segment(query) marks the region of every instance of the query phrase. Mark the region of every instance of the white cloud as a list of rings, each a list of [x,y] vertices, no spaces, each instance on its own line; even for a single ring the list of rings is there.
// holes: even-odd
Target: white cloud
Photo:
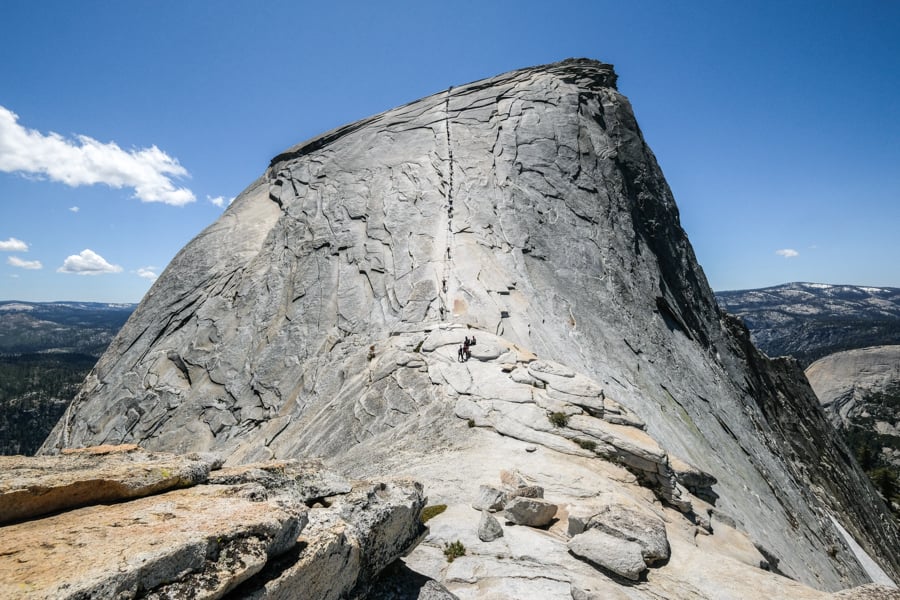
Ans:
[[[9,239],[4,241],[0,241],[0,251],[23,252],[28,252],[28,245],[24,242],[16,238],[10,237]]]
[[[68,210],[74,213],[75,213],[79,212],[80,208],[77,206],[73,206],[68,209]]]
[[[23,260],[15,256],[10,256],[7,260],[8,264],[16,267],[33,270],[41,269],[43,266],[40,261],[35,260],[33,261],[29,261]]]
[[[776,250],[775,254],[776,254],[785,258],[791,258],[799,256],[799,252],[793,249],[788,248]]]
[[[158,274],[156,272],[157,268],[150,266],[139,268],[136,272],[139,277],[145,278],[150,280],[154,280],[158,278]]]
[[[214,205],[221,208],[232,203],[235,197],[226,198],[223,196],[211,197],[207,194],[207,200]]]
[[[81,275],[97,275],[107,273],[117,273],[123,271],[121,266],[111,264],[102,257],[89,249],[85,249],[80,253],[76,255],[71,255],[66,258],[63,264],[57,271],[63,273],[73,273]]]
[[[159,202],[178,206],[193,202],[196,198],[188,188],[176,188],[171,178],[188,177],[188,172],[178,161],[155,146],[127,151],[123,150],[114,142],[102,143],[88,136],[78,135],[72,140],[52,132],[46,135],[34,130],[29,130],[17,123],[19,116],[0,105],[0,171],[41,176],[73,187],[102,183],[114,188],[130,187],[134,189],[134,196],[145,202]]]

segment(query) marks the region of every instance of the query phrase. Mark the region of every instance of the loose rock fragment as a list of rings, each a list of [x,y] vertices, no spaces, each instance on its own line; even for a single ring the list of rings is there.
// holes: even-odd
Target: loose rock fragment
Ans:
[[[498,538],[503,536],[503,530],[501,525],[497,519],[488,512],[482,511],[478,527],[478,536],[481,541],[488,542],[493,541]]]
[[[626,578],[636,581],[647,568],[642,555],[642,549],[639,544],[611,536],[596,529],[592,529],[573,537],[568,544],[569,551],[576,556]]]
[[[557,505],[540,499],[533,498],[515,497],[507,503],[503,514],[506,519],[516,524],[534,527],[542,527],[548,525],[553,519],[558,509]]]

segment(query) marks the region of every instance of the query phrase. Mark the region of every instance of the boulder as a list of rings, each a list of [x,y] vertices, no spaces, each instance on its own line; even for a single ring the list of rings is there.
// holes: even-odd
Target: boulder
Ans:
[[[544,487],[533,485],[527,485],[518,487],[510,491],[509,495],[513,497],[536,498],[540,499],[544,497]]]
[[[348,597],[364,597],[382,570],[417,544],[425,531],[418,519],[425,502],[421,485],[410,481],[364,485],[337,499],[330,508],[310,510],[310,524],[300,539],[304,547],[296,562],[272,571],[269,577],[259,577],[241,590],[241,598],[257,600],[290,600],[299,596],[321,600],[336,600]]]
[[[490,542],[503,536],[503,530],[501,525],[497,519],[490,513],[482,511],[478,527],[478,536],[481,541],[486,542]]]
[[[506,519],[518,525],[524,525],[532,527],[543,527],[551,523],[558,509],[557,505],[538,498],[516,497],[507,502],[503,515]]]
[[[639,544],[614,537],[596,529],[591,529],[573,537],[568,543],[568,548],[571,553],[580,558],[628,579],[636,581],[647,568],[642,555],[642,549]]]
[[[489,485],[481,485],[479,488],[479,494],[477,499],[472,503],[472,507],[478,510],[495,512],[503,509],[509,497],[507,492]]]
[[[487,342],[480,342],[475,345],[469,347],[470,354],[472,359],[476,359],[483,362],[495,360],[507,350],[493,343]]]
[[[661,518],[647,511],[641,510],[633,506],[627,506],[619,504],[610,504],[605,506],[586,523],[586,530],[596,529],[612,537],[629,542],[637,543],[640,547],[642,556],[648,565],[657,561],[668,560],[670,551],[665,525]]]

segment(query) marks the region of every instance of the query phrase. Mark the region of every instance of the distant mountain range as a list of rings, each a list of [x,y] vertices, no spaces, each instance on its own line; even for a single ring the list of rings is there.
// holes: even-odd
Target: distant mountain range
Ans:
[[[92,303],[84,302],[57,302],[45,303],[10,301],[0,301],[0,354],[10,354],[56,352],[77,353],[99,357],[137,306],[133,304]]]
[[[820,358],[839,351],[882,345],[900,344],[900,288],[855,286],[814,283],[790,283],[761,289],[717,292],[716,298],[721,308],[743,320],[749,329],[754,343],[770,356],[790,355],[798,359],[804,367]]]

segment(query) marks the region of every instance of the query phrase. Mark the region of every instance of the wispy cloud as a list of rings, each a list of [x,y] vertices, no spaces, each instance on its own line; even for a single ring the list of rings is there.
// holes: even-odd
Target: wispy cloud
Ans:
[[[24,241],[11,237],[9,239],[4,241],[0,241],[0,251],[23,252],[28,251],[28,245]]]
[[[74,213],[75,213],[79,212],[80,208],[77,206],[73,206],[68,209],[68,210]]]
[[[785,258],[793,258],[799,256],[799,252],[795,250],[790,248],[780,249],[775,251],[775,255],[776,254]]]
[[[103,143],[84,135],[77,135],[72,140],[52,132],[45,134],[19,125],[17,115],[0,105],[0,171],[40,176],[75,187],[102,183],[114,188],[130,187],[134,189],[134,196],[145,202],[158,202],[179,206],[195,201],[193,191],[183,187],[177,188],[171,178],[188,177],[188,172],[178,161],[155,146],[127,151],[121,149],[115,142]]]
[[[123,271],[121,266],[111,264],[102,257],[88,248],[76,255],[71,255],[66,258],[62,266],[56,270],[62,273],[73,273],[81,275],[96,275],[108,273],[117,273]]]
[[[43,268],[43,266],[40,261],[35,260],[33,261],[29,261],[23,260],[15,256],[11,256],[7,258],[7,263],[15,267],[32,270],[37,270]]]
[[[150,280],[154,280],[158,278],[157,269],[152,266],[138,268],[136,272],[139,277],[145,278]]]
[[[207,200],[214,205],[220,208],[229,205],[234,201],[234,197],[227,198],[223,196],[212,197],[207,195]]]

